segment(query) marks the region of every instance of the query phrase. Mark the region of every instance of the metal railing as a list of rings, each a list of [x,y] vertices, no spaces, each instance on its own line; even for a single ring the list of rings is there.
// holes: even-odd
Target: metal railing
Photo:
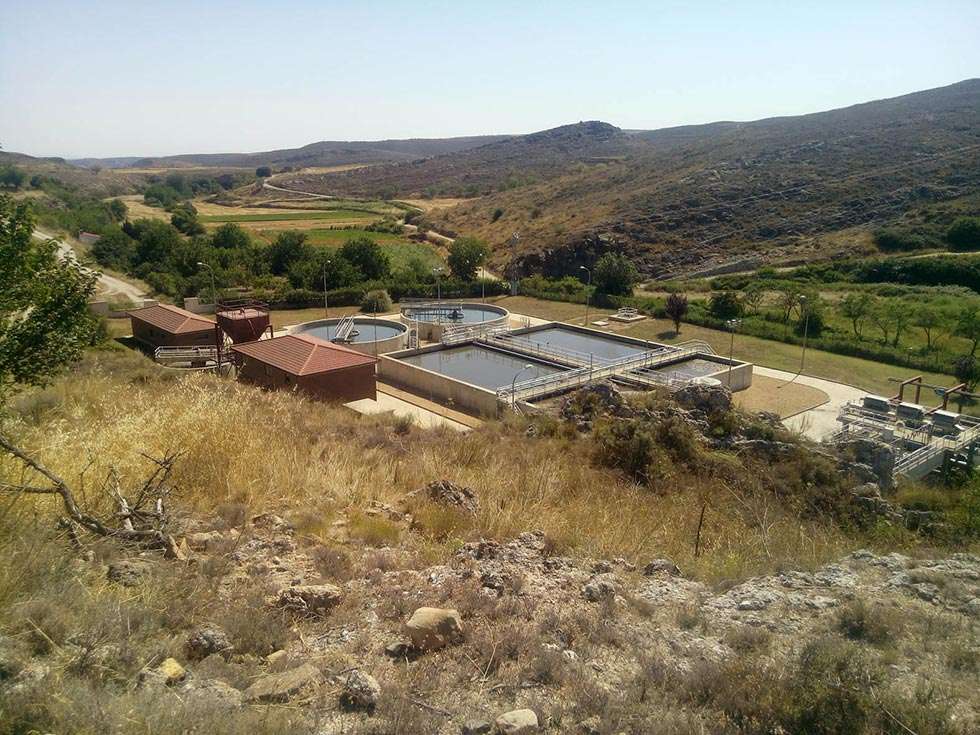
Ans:
[[[331,341],[334,342],[345,342],[349,341],[351,334],[354,330],[355,324],[354,316],[349,315],[342,318],[338,324],[334,335]]]
[[[211,362],[218,363],[218,351],[216,347],[210,346],[161,346],[154,349],[154,360],[158,363],[165,365],[189,363],[204,363]]]
[[[447,345],[493,337],[511,331],[508,325],[488,323],[458,324],[451,324],[444,327],[440,341]]]

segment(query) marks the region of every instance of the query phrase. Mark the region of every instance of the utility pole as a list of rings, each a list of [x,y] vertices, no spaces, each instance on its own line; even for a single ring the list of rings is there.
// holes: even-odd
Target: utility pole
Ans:
[[[585,322],[585,326],[588,327],[589,321],[589,311],[591,292],[591,270],[585,266],[580,266],[580,270],[583,270],[587,272],[587,286],[586,303]]]
[[[808,329],[810,310],[806,296],[802,295],[800,298],[801,307],[804,312],[804,329],[802,350],[801,359],[801,364],[799,374],[802,374],[804,369],[808,335]]]
[[[324,299],[325,319],[329,319],[328,308],[328,301],[327,278],[326,272],[328,263],[329,265],[332,261],[328,259],[323,262],[322,268]]]
[[[741,319],[733,318],[726,321],[726,325],[729,329],[731,333],[728,378],[728,386],[731,391],[732,388],[732,376],[733,364],[734,338],[736,330],[741,325]]]
[[[215,284],[215,275],[212,266],[207,263],[198,261],[197,265],[208,269],[210,276],[212,296],[212,301],[215,307],[215,311],[217,311],[217,294]]]

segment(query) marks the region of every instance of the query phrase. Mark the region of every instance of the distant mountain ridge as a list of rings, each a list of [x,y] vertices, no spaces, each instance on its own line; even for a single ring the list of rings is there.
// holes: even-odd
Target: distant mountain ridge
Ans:
[[[128,168],[163,168],[189,166],[252,168],[261,166],[284,167],[325,167],[361,163],[373,163],[395,161],[408,161],[431,156],[459,152],[474,147],[507,139],[507,134],[426,139],[421,138],[373,141],[319,141],[297,148],[251,153],[224,153],[186,154],[158,157],[126,157],[73,159],[68,162],[83,167]]]

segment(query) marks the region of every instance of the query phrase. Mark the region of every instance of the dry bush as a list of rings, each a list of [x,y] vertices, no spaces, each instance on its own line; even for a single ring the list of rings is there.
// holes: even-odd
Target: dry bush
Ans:
[[[838,610],[836,616],[836,626],[838,631],[850,639],[880,645],[890,643],[901,633],[903,626],[900,614],[896,610],[888,609],[881,605],[870,604],[859,598],[847,603]]]
[[[316,546],[310,554],[316,570],[323,579],[341,582],[348,581],[354,577],[354,565],[349,554],[341,549],[324,546]]]

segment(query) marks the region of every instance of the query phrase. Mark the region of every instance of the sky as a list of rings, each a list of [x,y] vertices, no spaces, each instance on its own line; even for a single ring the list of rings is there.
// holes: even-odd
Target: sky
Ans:
[[[642,129],[813,112],[945,85],[980,75],[980,0],[768,2],[615,2],[456,1],[452,2],[210,0],[203,2],[0,0],[0,146],[7,151],[67,157],[147,156],[211,152],[247,152],[299,146],[319,140],[363,140],[530,132],[584,120],[602,120],[624,128]]]

